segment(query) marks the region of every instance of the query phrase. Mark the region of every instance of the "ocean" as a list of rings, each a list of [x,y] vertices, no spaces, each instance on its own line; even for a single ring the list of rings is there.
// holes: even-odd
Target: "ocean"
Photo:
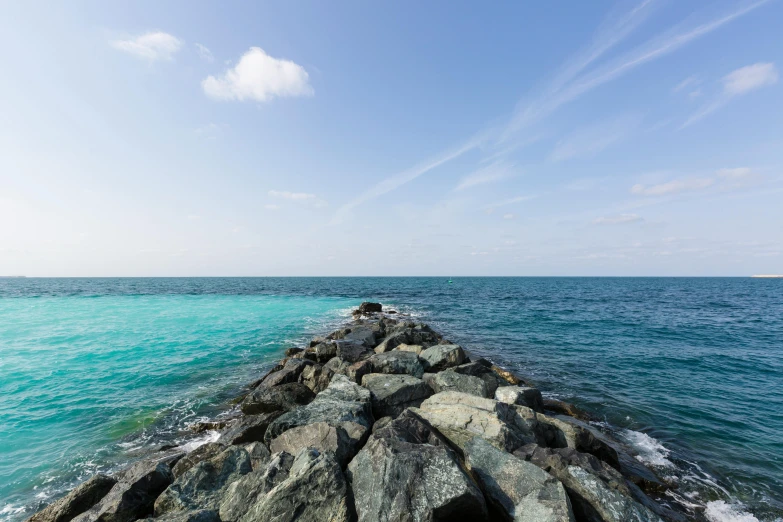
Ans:
[[[282,350],[339,325],[362,300],[377,300],[428,323],[462,346],[530,378],[546,395],[573,402],[599,416],[602,426],[636,448],[640,459],[680,485],[672,494],[680,501],[702,506],[712,522],[783,521],[783,280],[740,278],[454,278],[451,284],[444,278],[156,278],[48,279],[0,279],[0,521],[17,522],[94,472],[115,470],[160,444],[196,444],[182,429],[189,423],[217,415],[240,388],[281,357]]]

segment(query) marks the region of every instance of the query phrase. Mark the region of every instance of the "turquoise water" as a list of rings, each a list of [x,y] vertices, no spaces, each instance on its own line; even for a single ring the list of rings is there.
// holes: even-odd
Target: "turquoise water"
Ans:
[[[363,299],[377,299],[399,307],[434,325],[456,342],[532,378],[545,393],[570,400],[599,414],[614,432],[641,451],[640,458],[680,484],[676,497],[706,507],[710,521],[778,521],[783,511],[783,281],[746,279],[636,278],[454,278],[450,285],[445,278],[241,278],[231,279],[0,279],[0,519],[22,520],[36,505],[98,469],[114,469],[155,444],[186,441],[180,429],[191,421],[214,414],[238,388],[279,357],[281,350],[336,325]]]

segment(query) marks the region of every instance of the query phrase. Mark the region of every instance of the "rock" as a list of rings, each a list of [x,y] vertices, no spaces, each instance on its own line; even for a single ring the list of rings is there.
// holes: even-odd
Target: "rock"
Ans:
[[[421,379],[424,372],[424,367],[421,360],[415,353],[394,351],[373,355],[369,360],[372,364],[373,373],[400,374],[407,374]]]
[[[74,518],[91,508],[101,500],[113,487],[117,482],[114,478],[101,474],[96,474],[72,490],[66,495],[30,517],[26,522],[69,522]]]
[[[265,468],[271,457],[269,449],[261,442],[252,442],[243,446],[250,456],[252,469],[256,470]]]
[[[268,492],[288,478],[290,468],[293,464],[294,457],[288,453],[283,452],[272,455],[269,462],[264,468],[245,475],[230,484],[223,493],[219,508],[219,512],[222,522],[234,522],[241,518],[255,503],[259,497],[263,498]]]
[[[400,344],[394,350],[416,353],[417,355],[421,354],[424,349],[424,347],[420,345],[416,345]]]
[[[296,347],[292,347],[294,348],[289,348],[285,350],[284,355],[287,357],[291,357],[297,354],[304,352],[304,349]]]
[[[221,522],[218,513],[212,510],[195,510],[197,511],[175,512],[170,512],[154,519],[157,522]]]
[[[509,386],[511,385],[490,369],[490,365],[481,364],[483,360],[476,361],[464,364],[451,368],[451,370],[457,373],[481,378],[486,384],[491,397],[493,397],[497,388],[503,386]]]
[[[311,424],[296,427],[286,431],[271,441],[270,448],[273,453],[284,452],[295,454],[306,448],[314,448],[322,453],[329,452],[343,469],[359,449],[359,443],[362,442],[361,438],[352,438],[342,426],[333,427],[323,421]]]
[[[377,326],[369,326],[365,325],[363,326],[359,326],[355,328],[343,338],[343,342],[362,345],[370,349],[374,348],[377,343],[378,337],[380,334],[380,328]]]
[[[312,391],[314,394],[318,394],[326,388],[330,382],[334,374],[331,370],[319,364],[315,364],[304,369],[300,375],[299,381]]]
[[[90,509],[74,518],[75,522],[129,522],[152,515],[156,498],[173,482],[173,476],[167,463],[148,460],[142,460],[120,474],[116,483],[104,497]]]
[[[382,312],[382,306],[380,303],[366,302],[362,302],[357,311],[363,314],[376,313]]]
[[[297,382],[302,371],[308,366],[314,364],[312,361],[305,359],[289,359],[280,370],[272,372],[262,379],[260,386],[271,387],[288,383]]]
[[[438,372],[464,363],[466,358],[465,354],[460,346],[452,344],[443,344],[430,347],[421,352],[421,358],[424,363],[425,370],[429,372]]]
[[[511,371],[501,368],[495,365],[492,365],[491,368],[494,372],[508,383],[512,385],[516,385],[523,384],[523,380]]]
[[[343,427],[352,437],[357,436],[362,439],[372,426],[373,420],[371,405],[371,395],[369,391],[350,381],[345,375],[335,375],[329,386],[310,403],[282,415],[271,423],[265,436],[265,441],[268,445],[274,439],[286,431],[296,427],[319,422],[324,422],[334,427]]]
[[[373,365],[371,361],[367,360],[361,360],[354,363],[349,366],[346,370],[346,376],[352,381],[356,383],[360,383],[363,377],[373,371]]]
[[[574,522],[574,517],[568,497],[562,483],[535,465],[500,450],[481,438],[476,437],[466,444],[465,449],[466,464],[478,481],[487,498],[496,510],[507,518],[516,522]]]
[[[372,374],[364,375],[361,385],[370,390],[372,399],[372,409],[375,419],[387,416],[395,417],[408,407],[415,406],[420,406],[423,400],[432,395],[432,389],[420,379],[408,375]]]
[[[226,449],[226,445],[215,442],[214,442],[201,445],[186,455],[175,464],[172,469],[172,473],[175,479],[182,475],[185,472],[190,469],[201,461],[211,459]]]
[[[526,406],[539,413],[543,413],[543,405],[541,393],[538,389],[530,387],[505,386],[497,389],[495,393],[496,400],[509,404],[513,404]]]
[[[489,389],[485,381],[478,377],[460,374],[450,370],[446,370],[435,374],[432,378],[428,379],[427,383],[436,393],[446,391],[453,391],[460,392],[487,398],[491,397]]]
[[[345,362],[352,363],[365,359],[372,355],[374,352],[369,345],[353,342],[338,341],[337,344],[337,356]]]
[[[267,429],[271,422],[281,415],[280,411],[246,416],[240,419],[239,422],[221,434],[218,440],[218,442],[228,445],[232,445],[259,441],[263,440]]]
[[[557,414],[570,416],[581,420],[588,421],[592,420],[592,416],[588,413],[572,404],[555,399],[548,398],[543,400],[543,405],[544,409],[553,412]]]
[[[284,384],[270,388],[262,387],[255,390],[245,398],[241,405],[241,411],[247,415],[251,415],[281,411],[288,411],[300,405],[307,404],[315,398],[315,394],[305,385],[297,382]],[[310,366],[303,371],[306,372],[314,367]]]
[[[317,363],[324,364],[337,355],[337,345],[332,341],[325,341],[307,349],[303,354],[303,358]]]
[[[220,430],[226,427],[228,423],[224,421],[212,421],[208,422],[200,422],[194,423],[188,426],[188,429],[196,433],[201,433],[207,431]]]
[[[235,446],[230,446],[218,455],[208,460],[204,460],[185,472],[158,497],[154,504],[154,512],[156,517],[171,511],[185,511],[203,509],[217,509],[219,505],[224,489],[231,483],[253,470],[250,457],[245,449]]]
[[[384,353],[392,350],[401,344],[416,345],[420,345],[427,347],[437,344],[440,340],[440,336],[431,330],[427,325],[410,323],[400,323],[386,330],[386,336],[375,349],[375,353]]]
[[[537,441],[536,432],[538,428],[534,412],[530,411],[533,418],[522,418],[516,408],[523,408],[463,393],[449,391],[435,394],[423,402],[420,408],[412,408],[411,411],[417,413],[436,428],[457,447],[463,449],[466,443],[476,436],[482,437],[498,448],[509,452],[524,444]]]
[[[349,464],[347,473],[353,492],[359,522],[430,521],[472,521],[479,522],[488,520],[484,499],[477,486],[460,465],[455,455],[446,442],[424,421],[408,410],[374,434],[365,446]]]
[[[590,453],[619,470],[619,460],[617,452],[603,435],[595,429],[582,421],[565,416],[550,417],[542,415],[538,417],[540,422],[553,427],[558,431],[558,440],[548,445],[552,446],[572,448],[584,453]]]
[[[285,522],[349,522],[352,518],[352,509],[350,495],[345,478],[339,466],[330,454],[326,453],[319,454],[315,449],[305,449],[297,455],[286,479],[262,497],[257,497],[257,501],[239,521],[244,522],[266,521]]]

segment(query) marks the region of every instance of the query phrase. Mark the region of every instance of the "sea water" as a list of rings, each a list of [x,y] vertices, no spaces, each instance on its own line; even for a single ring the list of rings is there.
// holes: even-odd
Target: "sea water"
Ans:
[[[671,496],[704,510],[709,520],[740,522],[779,520],[783,513],[783,280],[740,278],[454,278],[450,285],[445,278],[216,278],[130,279],[0,279],[0,520],[18,521],[97,471],[116,470],[161,444],[193,445],[203,441],[184,434],[186,425],[222,412],[227,401],[280,357],[283,348],[298,345],[349,318],[350,310],[364,300],[379,300],[438,328],[447,338],[530,378],[548,395],[573,402],[599,415],[599,424],[636,449],[639,459],[680,485]]]

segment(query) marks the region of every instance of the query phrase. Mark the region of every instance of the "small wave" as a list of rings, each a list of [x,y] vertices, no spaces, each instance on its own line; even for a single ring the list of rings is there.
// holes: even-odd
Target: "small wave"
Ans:
[[[220,432],[216,430],[207,431],[205,435],[201,437],[192,440],[178,447],[178,448],[186,452],[191,452],[199,447],[211,442],[216,442],[220,436]]]
[[[744,511],[742,504],[730,504],[722,500],[712,501],[707,503],[705,513],[706,518],[711,522],[759,522],[759,519],[753,515]]]
[[[671,452],[656,439],[644,433],[627,429],[620,433],[622,438],[637,451],[636,458],[643,463],[655,467],[663,467],[670,468],[675,465],[667,458]]]

